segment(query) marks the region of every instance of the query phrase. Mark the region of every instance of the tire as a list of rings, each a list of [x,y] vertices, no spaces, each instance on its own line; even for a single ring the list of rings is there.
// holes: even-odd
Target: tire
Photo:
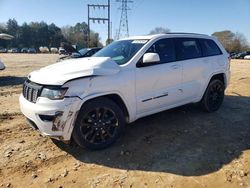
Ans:
[[[215,80],[211,80],[207,88],[201,101],[201,106],[204,110],[208,112],[212,112],[217,111],[220,107],[223,101],[224,97],[225,86],[224,85],[222,81],[217,79],[213,79]]]
[[[121,135],[124,131],[125,125],[125,118],[123,113],[119,106],[111,100],[103,97],[95,99],[90,101],[83,105],[79,112],[72,135],[74,140],[79,146],[94,150],[102,149],[106,148],[115,142]]]

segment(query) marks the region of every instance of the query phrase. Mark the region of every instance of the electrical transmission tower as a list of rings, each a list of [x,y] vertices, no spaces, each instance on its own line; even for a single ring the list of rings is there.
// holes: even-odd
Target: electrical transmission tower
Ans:
[[[131,9],[128,7],[128,3],[132,3],[134,1],[128,0],[118,0],[116,1],[121,3],[121,7],[119,9],[121,10],[121,14],[119,28],[117,35],[118,40],[119,39],[122,38],[127,37],[129,36],[129,32],[128,21],[127,11]]]
[[[88,40],[87,44],[88,42],[88,47],[90,47],[90,21],[93,21],[94,24],[96,20],[98,24],[99,23],[103,22],[104,25],[107,20],[108,26],[108,38],[107,42],[110,43],[111,39],[110,24],[111,23],[110,20],[110,0],[108,0],[108,4],[90,4],[86,5],[88,6]],[[101,9],[99,8],[107,9],[108,15],[107,17],[92,17],[90,13],[91,10],[95,10],[97,8]]]

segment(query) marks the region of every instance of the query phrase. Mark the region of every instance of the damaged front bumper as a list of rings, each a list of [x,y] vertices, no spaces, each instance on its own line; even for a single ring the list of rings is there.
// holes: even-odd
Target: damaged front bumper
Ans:
[[[78,113],[79,105],[81,103],[81,99],[76,97],[69,98],[65,98],[62,100],[52,100],[45,98],[38,98],[37,102],[35,103],[30,102],[24,98],[22,94],[19,99],[21,112],[27,117],[29,123],[33,128],[37,129],[44,135],[48,136],[65,141],[69,141],[71,137],[72,130]]]

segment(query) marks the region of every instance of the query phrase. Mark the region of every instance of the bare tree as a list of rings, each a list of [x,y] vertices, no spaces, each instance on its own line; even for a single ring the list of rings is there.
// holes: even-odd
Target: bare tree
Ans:
[[[70,26],[66,25],[68,26],[63,26],[61,29],[63,35],[67,40],[70,36]]]
[[[64,36],[69,43],[77,45],[78,48],[83,48],[87,47],[88,41],[87,42],[88,38],[88,27],[86,23],[84,22],[80,23],[78,23],[74,26],[65,26],[62,28],[62,32]],[[102,44],[100,42],[100,40],[99,33],[94,32],[96,31],[91,30],[90,33],[90,37],[89,46],[92,47],[102,46]]]
[[[246,38],[242,33],[237,32],[235,35],[234,41],[233,42],[232,47],[234,50],[235,51],[239,50],[240,51],[248,51],[250,47]]]
[[[225,30],[225,31],[216,32],[212,34],[214,36],[218,38],[218,39],[222,44],[228,52],[240,52],[249,50],[249,48],[250,48],[246,38],[242,33],[233,33],[233,32],[229,30]]]
[[[157,27],[155,28],[152,30],[151,30],[149,34],[163,34],[171,32],[170,31],[170,29],[161,27]]]

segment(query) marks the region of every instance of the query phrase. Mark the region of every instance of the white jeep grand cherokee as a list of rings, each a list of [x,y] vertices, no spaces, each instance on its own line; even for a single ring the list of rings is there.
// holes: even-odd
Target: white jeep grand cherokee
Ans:
[[[230,72],[229,58],[228,54],[216,38],[200,34],[172,33],[147,36],[133,37],[116,41],[96,53],[93,57],[67,60],[41,69],[30,74],[24,84],[22,93],[20,97],[20,105],[22,113],[27,117],[29,123],[45,135],[65,141],[73,139],[81,146],[93,149],[100,149],[111,145],[122,133],[126,123],[130,123],[139,118],[162,111],[189,103],[200,102],[206,111],[211,112],[218,110],[222,103],[224,96],[224,91],[228,84]]]

